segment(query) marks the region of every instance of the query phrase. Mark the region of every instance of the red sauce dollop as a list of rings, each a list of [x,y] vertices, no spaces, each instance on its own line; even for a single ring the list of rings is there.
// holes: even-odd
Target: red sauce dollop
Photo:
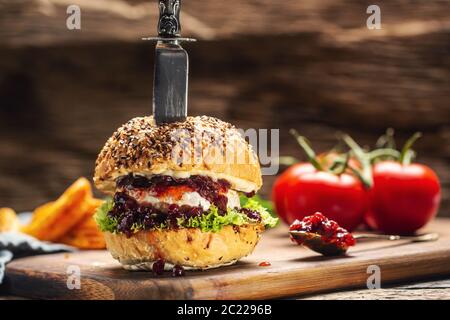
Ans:
[[[153,263],[152,269],[154,274],[158,275],[162,275],[164,273],[165,261],[163,259],[159,259]]]
[[[298,220],[294,221],[290,227],[290,231],[303,231],[311,233],[315,233],[321,235],[324,242],[329,243],[333,243],[341,247],[347,247],[354,246],[356,242],[352,234],[345,229],[339,226],[337,222],[329,219],[319,212],[318,212],[310,216],[305,217],[300,221]],[[301,245],[302,244],[300,240],[294,239],[291,235],[291,240]]]
[[[172,272],[172,276],[175,277],[180,277],[185,275],[185,271],[183,267],[179,265],[175,265],[173,268]]]

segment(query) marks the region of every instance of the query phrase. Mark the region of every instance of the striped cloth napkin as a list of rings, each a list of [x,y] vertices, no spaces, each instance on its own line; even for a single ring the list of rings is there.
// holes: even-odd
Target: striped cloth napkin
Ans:
[[[0,235],[0,284],[2,283],[5,275],[6,264],[14,258],[18,258],[27,256],[51,253],[64,252],[71,252],[77,250],[74,248],[66,245],[43,242],[25,234],[17,232],[2,232]]]

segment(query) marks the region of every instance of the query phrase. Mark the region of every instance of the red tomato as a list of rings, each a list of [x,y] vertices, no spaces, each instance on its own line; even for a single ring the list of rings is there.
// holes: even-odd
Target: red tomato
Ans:
[[[372,228],[386,233],[403,234],[411,233],[422,227],[436,215],[439,206],[440,198],[440,186],[438,177],[429,167],[419,164],[403,165],[397,162],[389,161],[385,161],[376,164],[373,169],[374,186],[370,192],[370,209],[365,217],[366,223]]]
[[[285,171],[276,179],[272,189],[272,200],[275,206],[277,214],[284,222],[288,224],[292,223],[292,221],[288,221],[286,216],[285,199],[285,195],[287,191],[286,187],[293,178],[300,174],[314,170],[313,166],[309,163],[299,163],[291,166]]]
[[[281,207],[285,215],[284,219],[290,224],[296,219],[301,220],[306,216],[314,214],[316,212],[321,212],[330,219],[334,220],[343,227],[349,231],[353,230],[362,222],[364,213],[367,211],[368,203],[367,193],[362,184],[356,177],[345,173],[340,175],[336,175],[325,171],[319,171],[310,164],[305,164],[301,170],[293,171],[285,178],[287,182],[282,182],[282,186],[275,190],[274,188],[274,193],[278,199],[283,199]]]

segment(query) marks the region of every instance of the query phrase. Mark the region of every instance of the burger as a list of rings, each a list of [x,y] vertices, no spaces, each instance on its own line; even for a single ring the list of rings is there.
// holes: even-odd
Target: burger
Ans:
[[[97,158],[95,170],[94,183],[99,190],[111,195],[97,211],[95,217],[97,224],[104,234],[108,250],[127,270],[152,270],[156,272],[164,270],[207,269],[232,264],[251,253],[260,239],[261,234],[266,228],[274,226],[278,221],[259,202],[252,198],[262,185],[261,172],[258,159],[251,146],[233,125],[211,117],[189,117],[184,121],[161,125],[156,125],[153,117],[142,117],[134,118],[118,129],[106,143]]]

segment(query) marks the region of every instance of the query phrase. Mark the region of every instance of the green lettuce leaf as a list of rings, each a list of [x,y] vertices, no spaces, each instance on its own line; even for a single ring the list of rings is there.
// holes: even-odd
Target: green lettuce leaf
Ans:
[[[217,232],[221,230],[224,226],[229,225],[235,225],[240,226],[251,221],[244,215],[234,210],[229,209],[225,215],[220,215],[217,207],[212,205],[208,212],[198,217],[192,217],[186,220],[184,219],[178,219],[178,224],[183,227],[188,228],[200,228],[204,232],[212,231],[213,232]]]
[[[279,220],[278,218],[272,216],[268,209],[256,199],[252,198],[250,198],[241,206],[244,208],[259,212],[261,216],[262,223],[264,224],[266,228],[272,228],[276,226],[278,224]]]
[[[117,219],[112,218],[108,216],[108,212],[112,210],[114,204],[112,198],[107,198],[103,203],[96,211],[94,215],[94,218],[101,231],[106,232],[106,231],[111,232],[115,232],[117,228],[118,223]]]
[[[256,195],[251,198],[246,197],[244,194],[240,194],[240,201],[241,207],[244,207],[249,200],[253,200],[257,202],[258,203],[270,213],[273,217],[277,217],[277,216],[274,209],[273,204],[270,200],[266,200],[262,198],[258,195]]]
[[[209,211],[200,216],[194,217],[187,219],[178,218],[177,222],[180,227],[187,228],[199,228],[204,232],[219,232],[224,226],[231,225],[239,226],[250,223],[256,223],[245,215],[233,209],[228,208],[226,215],[220,215],[218,209],[214,205],[210,205]],[[94,217],[101,231],[116,232],[118,223],[117,219],[109,217],[108,213],[113,207],[113,203],[112,199],[107,199],[97,210]],[[278,222],[278,219],[272,216],[267,209],[256,200],[252,198],[247,200],[241,207],[260,212],[262,222],[266,228],[270,228],[276,226]],[[137,232],[143,229],[143,226],[133,224],[132,231]],[[162,230],[168,226],[162,225],[160,227]]]

